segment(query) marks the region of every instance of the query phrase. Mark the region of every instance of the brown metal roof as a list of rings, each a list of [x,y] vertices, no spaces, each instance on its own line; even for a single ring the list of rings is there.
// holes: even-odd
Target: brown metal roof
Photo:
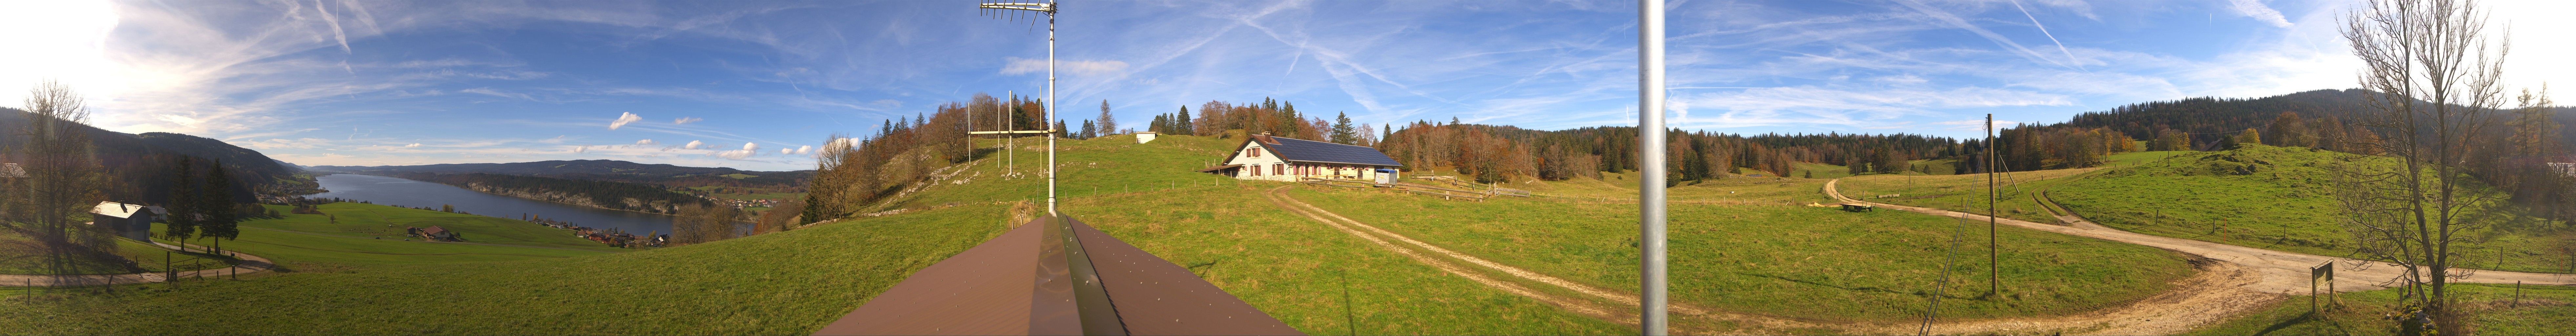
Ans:
[[[1302,333],[1207,282],[1187,269],[1118,240],[1075,219],[1070,224],[1080,239],[1128,334],[1133,335],[1302,335]]]
[[[1043,217],[919,271],[843,317],[817,331],[815,335],[1055,335],[1059,334],[1172,335],[1302,334],[1181,268],[1070,218],[1058,225]],[[1067,231],[1077,239],[1063,239]]]

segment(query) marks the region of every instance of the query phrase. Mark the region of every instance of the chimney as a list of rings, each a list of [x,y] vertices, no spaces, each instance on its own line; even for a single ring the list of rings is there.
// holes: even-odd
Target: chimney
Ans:
[[[1265,131],[1260,134],[1264,136],[1269,136],[1273,133],[1269,131]]]

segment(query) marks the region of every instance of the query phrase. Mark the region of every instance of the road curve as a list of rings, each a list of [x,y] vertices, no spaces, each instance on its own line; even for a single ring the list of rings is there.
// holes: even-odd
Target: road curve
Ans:
[[[2031,229],[2156,247],[2237,264],[2257,274],[2259,279],[2242,289],[2265,293],[2288,294],[2306,294],[2309,290],[2309,268],[2331,262],[2336,263],[2337,282],[2334,289],[2345,292],[2381,289],[2380,282],[2399,277],[2401,269],[2378,263],[2366,263],[2367,267],[2353,268],[2353,259],[2280,251],[2194,240],[2150,235],[2105,228],[2071,227],[2002,218],[1997,223]],[[2455,278],[2452,282],[2509,284],[2518,282],[2529,285],[2576,285],[2576,275],[2485,270],[2473,270],[2473,274],[2463,278]],[[1824,183],[1823,190],[1830,197],[1847,202],[1971,220],[1988,220],[1986,215],[1862,201],[1844,196],[1836,190],[1840,178]]]

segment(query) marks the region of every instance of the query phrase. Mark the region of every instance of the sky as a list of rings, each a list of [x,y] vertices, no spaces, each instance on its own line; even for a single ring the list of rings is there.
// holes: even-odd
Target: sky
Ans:
[[[0,37],[0,106],[16,106],[39,80],[57,80],[87,96],[94,126],[121,132],[176,132],[218,139],[300,165],[388,165],[600,159],[769,171],[811,169],[813,151],[831,134],[869,135],[891,118],[910,118],[978,92],[1046,97],[1047,26],[1042,16],[985,16],[964,1],[721,2],[0,1],[0,31],[27,32]],[[1729,133],[1903,133],[1977,137],[1985,113],[2004,123],[2049,123],[2130,103],[2198,97],[2258,97],[2353,86],[2360,66],[2336,30],[2355,2],[2319,1],[1674,1],[1667,5],[1671,127]],[[1368,125],[1454,120],[1542,129],[1635,125],[1637,114],[1637,9],[1634,1],[1067,1],[1056,21],[1056,100],[1069,124],[1097,116],[1104,101],[1123,126],[1207,101],[1289,100],[1310,117],[1341,113]],[[2569,12],[2556,2],[2493,2],[2497,32],[2513,32],[2507,79],[2518,89],[2576,75],[2576,66],[2538,61],[2576,57],[2576,48],[2559,43],[2576,25],[2541,15]],[[2562,89],[2551,96],[2565,103],[2576,97]]]

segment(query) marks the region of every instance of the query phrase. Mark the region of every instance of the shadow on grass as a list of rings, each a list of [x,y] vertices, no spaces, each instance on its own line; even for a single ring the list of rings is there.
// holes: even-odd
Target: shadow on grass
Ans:
[[[2324,325],[2332,329],[2336,335],[2350,335],[2349,331],[2344,329],[2340,324],[2333,321],[2320,318],[2316,312],[2308,312],[2291,319],[2285,320],[2271,325],[2262,330],[2255,333],[2252,335],[2270,335],[2275,332],[2294,326],[2311,322],[2323,322]]]

